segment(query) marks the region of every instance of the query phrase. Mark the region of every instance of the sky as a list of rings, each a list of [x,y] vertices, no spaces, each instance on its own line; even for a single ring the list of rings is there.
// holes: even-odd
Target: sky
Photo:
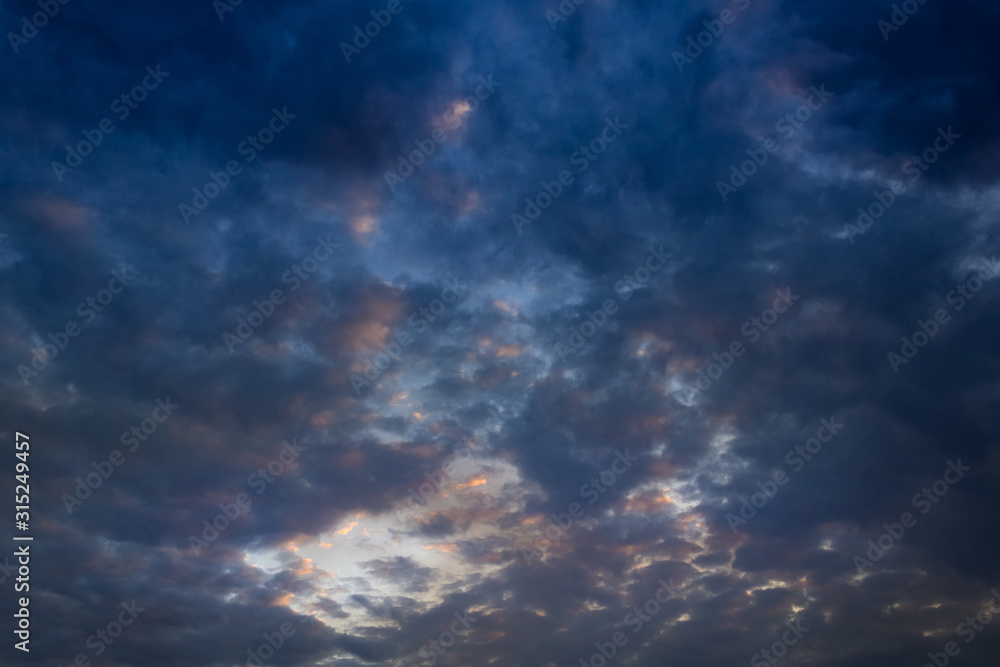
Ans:
[[[1000,244],[995,227],[1000,206],[1000,6],[966,0],[799,2],[777,0],[209,1],[111,3],[100,0],[35,0],[2,3],[0,126],[0,492],[4,505],[0,574],[5,628],[0,664],[91,667],[369,666],[614,667],[847,667],[994,666],[1000,645],[1000,518],[994,510],[1000,470]]]

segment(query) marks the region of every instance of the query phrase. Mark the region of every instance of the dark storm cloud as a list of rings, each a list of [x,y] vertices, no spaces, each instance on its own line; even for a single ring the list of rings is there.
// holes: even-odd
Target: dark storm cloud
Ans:
[[[477,620],[440,659],[444,664],[577,664],[622,629],[629,639],[618,664],[731,665],[770,647],[793,618],[809,628],[788,664],[910,666],[954,636],[953,627],[984,604],[997,580],[997,520],[983,510],[997,477],[997,280],[956,310],[947,296],[999,250],[993,233],[998,135],[996,8],[978,3],[925,4],[886,42],[876,22],[892,13],[891,2],[837,4],[754,1],[681,73],[672,55],[731,3],[586,2],[552,30],[544,13],[558,2],[424,4],[402,0],[405,8],[348,64],[339,45],[386,3],[242,3],[220,21],[211,2],[119,6],[72,2],[2,65],[0,196],[3,423],[39,439],[33,451],[38,658],[66,663],[92,650],[85,641],[133,599],[146,609],[103,659],[145,665],[235,665],[285,621],[296,627],[274,664],[409,664],[463,612]],[[388,513],[478,431],[475,462],[492,495],[461,495],[450,478],[435,502],[388,530],[407,555],[357,556],[364,578],[329,573],[341,566],[288,555],[349,522]],[[456,277],[470,286],[360,397],[350,380]],[[181,407],[70,515],[62,500],[168,395]],[[394,193],[384,177],[489,75],[501,84]],[[716,187],[764,138],[778,136],[782,147],[726,202]],[[941,307],[952,320],[896,374],[885,358]],[[907,510],[918,522],[860,579],[852,560]],[[575,179],[520,235],[510,220],[565,168]],[[51,166],[109,116],[116,128],[61,182]],[[222,338],[277,288],[288,298],[232,352]],[[868,231],[847,241],[843,230],[896,179],[907,188]],[[189,225],[178,212],[232,159],[243,168]],[[726,519],[781,468],[791,479],[738,531]],[[845,427],[799,472],[784,458],[833,416]],[[971,470],[923,515],[912,500],[959,457]],[[563,359],[555,348],[609,298],[619,307],[584,345]],[[110,108],[157,63],[170,75],[122,121]],[[238,146],[284,107],[297,117],[250,163]],[[90,322],[77,309],[125,266],[140,274]],[[17,370],[71,321],[82,328],[26,385]],[[675,254],[626,300],[615,286],[662,243]],[[791,139],[781,138],[775,122],[807,102],[814,85],[833,95]],[[948,126],[962,137],[915,181],[903,169]],[[787,288],[800,299],[753,343],[743,329]],[[244,492],[253,503],[200,551],[188,543]],[[591,504],[580,491],[627,450],[639,460]],[[685,391],[736,340],[747,348],[704,394]],[[663,579],[681,590],[634,633],[628,614],[654,596]],[[320,238],[338,246],[296,290],[283,276],[311,256]],[[580,171],[579,154],[615,118],[629,127]],[[306,449],[258,492],[252,481],[293,440]],[[961,653],[968,664],[988,664],[997,636],[988,629]],[[543,531],[574,502],[586,512],[554,540]],[[35,5],[9,2],[0,16],[12,31]],[[462,565],[426,565],[427,542]],[[270,549],[282,555],[268,568],[245,557]],[[525,559],[527,546],[543,547],[544,559]]]

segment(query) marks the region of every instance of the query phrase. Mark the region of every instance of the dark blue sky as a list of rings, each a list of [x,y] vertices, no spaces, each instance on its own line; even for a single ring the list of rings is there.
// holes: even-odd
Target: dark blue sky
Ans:
[[[995,666],[1000,640],[988,602],[1000,612],[996,487],[1000,474],[1000,243],[996,234],[1000,148],[1000,9],[986,2],[583,1],[431,2],[427,0],[120,3],[3,2],[0,115],[0,420],[7,541],[14,530],[15,432],[31,435],[31,654],[16,650],[9,630],[0,664],[165,667],[490,665],[498,667],[711,666],[918,667],[934,659],[968,667]],[[0,552],[6,614],[16,611],[13,546]]]

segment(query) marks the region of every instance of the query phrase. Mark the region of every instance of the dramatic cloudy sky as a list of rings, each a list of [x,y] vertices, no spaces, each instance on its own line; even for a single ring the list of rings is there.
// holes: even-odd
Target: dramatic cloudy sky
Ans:
[[[3,1],[0,115],[0,402],[4,643],[0,665],[210,667],[255,664],[314,666],[492,665],[497,667],[806,665],[818,667],[918,667],[935,658],[970,667],[996,665],[1000,636],[987,605],[1000,583],[997,488],[1000,471],[1000,242],[995,231],[1000,204],[1000,10],[992,2],[913,0],[896,13],[888,0],[829,2],[766,0],[591,0],[578,4],[554,0],[442,1],[115,2],[72,0],[31,26],[38,2]],[[14,649],[15,569],[13,535],[31,535],[31,654]],[[30,529],[15,529],[15,432],[30,435]]]

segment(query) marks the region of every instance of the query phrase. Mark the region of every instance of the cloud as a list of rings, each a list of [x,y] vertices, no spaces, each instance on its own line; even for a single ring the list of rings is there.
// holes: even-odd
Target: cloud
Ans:
[[[997,294],[990,281],[958,310],[948,296],[997,251],[997,9],[977,2],[926,3],[886,42],[877,26],[894,8],[868,0],[839,5],[756,0],[681,74],[671,58],[728,4],[590,1],[552,31],[545,2],[410,4],[349,64],[337,46],[386,5],[297,1],[238,5],[221,23],[210,2],[151,7],[69,3],[17,53],[0,63],[7,93],[0,103],[0,350],[2,423],[32,437],[33,608],[48,621],[31,647],[38,659],[68,664],[80,653],[112,663],[190,667],[236,663],[285,621],[296,629],[275,664],[409,665],[463,613],[478,620],[441,658],[459,664],[566,664],[587,659],[618,630],[630,637],[619,664],[692,666],[747,661],[776,642],[791,619],[810,628],[788,663],[911,665],[953,638],[955,625],[981,608],[996,580],[996,520],[985,510],[997,477]],[[862,577],[852,561],[959,456],[973,469]],[[62,501],[166,395],[183,406],[71,515]],[[171,76],[61,182],[51,170],[156,63]],[[846,426],[735,534],[726,519],[833,415]],[[390,191],[384,175],[468,99],[487,75],[503,84],[457,126],[403,185]],[[885,357],[941,307],[953,318],[897,375]],[[724,202],[715,186],[761,142],[773,137],[782,147]],[[86,640],[132,599],[148,610],[100,657]],[[186,226],[177,210],[233,159],[244,169]],[[574,179],[519,235],[509,218],[564,170]],[[222,338],[276,289],[288,298],[233,352]],[[238,147],[286,105],[298,118],[249,163]],[[865,234],[848,242],[843,229],[896,180],[907,186]],[[243,492],[252,502],[209,547],[194,554],[188,542]],[[413,339],[362,393],[350,380],[404,331]],[[141,275],[90,319],[78,310],[126,265]],[[833,95],[791,138],[775,126],[823,85]],[[573,355],[556,348],[611,298],[618,307]],[[949,126],[962,137],[918,178],[906,168]],[[747,348],[706,392],[687,390],[736,341]],[[683,591],[640,625],[631,614],[672,577]],[[407,517],[395,512],[415,488],[446,469],[447,481]],[[802,299],[776,322],[744,331],[787,288]],[[961,651],[968,665],[989,665],[997,643],[989,629]],[[267,472],[285,441],[307,449],[279,475]],[[671,262],[638,285],[638,269],[661,244]],[[298,277],[321,237],[338,246],[331,259]],[[594,144],[608,117],[630,126],[613,145]],[[433,303],[455,279],[470,289],[439,313]],[[609,484],[602,475],[625,450],[639,460]],[[81,332],[49,359],[43,351],[74,321]],[[567,529],[552,527],[575,503],[582,512]],[[34,361],[45,371],[24,381],[17,369]],[[23,14],[7,7],[0,16],[15,31]]]

